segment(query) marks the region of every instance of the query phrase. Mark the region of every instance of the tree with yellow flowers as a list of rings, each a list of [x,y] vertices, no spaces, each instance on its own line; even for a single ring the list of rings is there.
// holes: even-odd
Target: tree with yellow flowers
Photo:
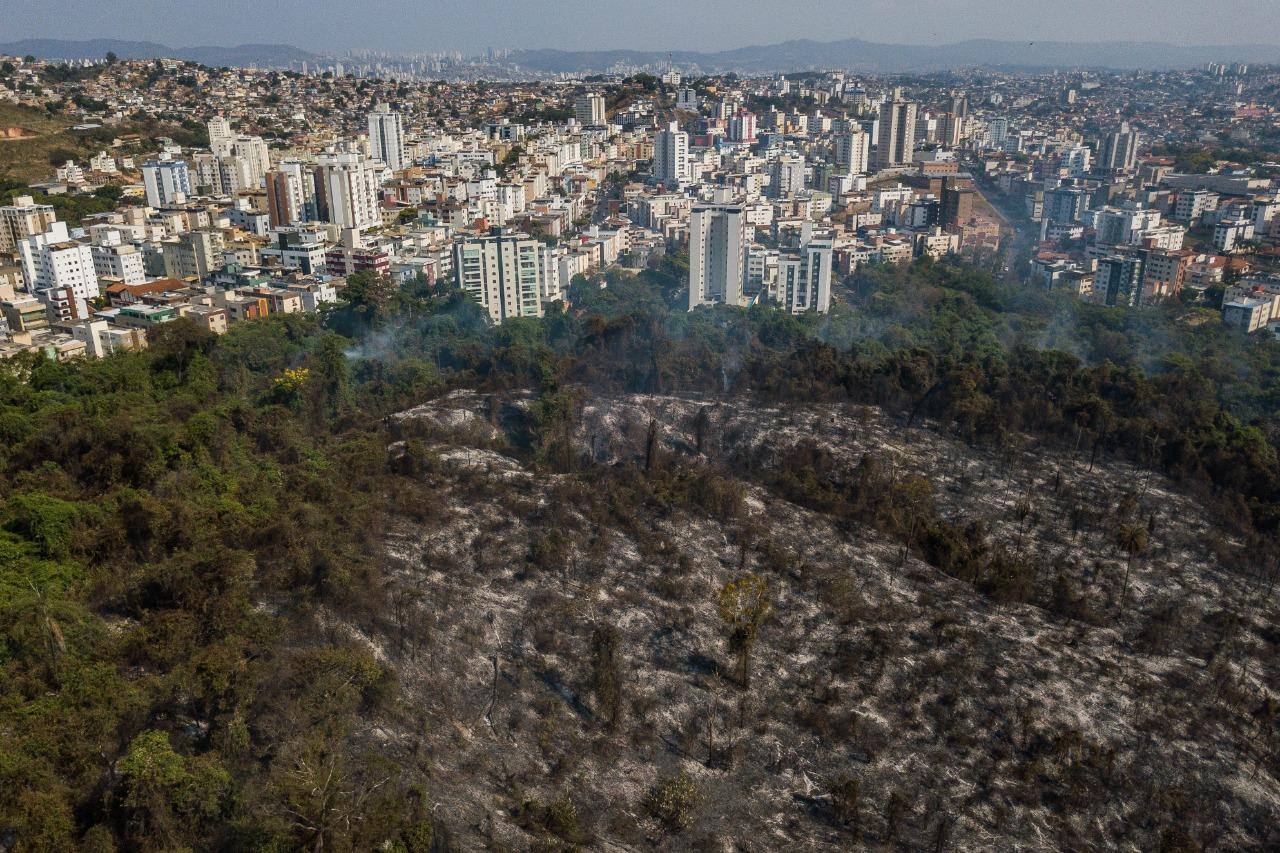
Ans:
[[[753,573],[747,573],[727,583],[720,591],[718,598],[718,612],[724,623],[730,651],[736,655],[740,683],[745,690],[750,688],[750,660],[760,627],[771,610],[767,580]]]

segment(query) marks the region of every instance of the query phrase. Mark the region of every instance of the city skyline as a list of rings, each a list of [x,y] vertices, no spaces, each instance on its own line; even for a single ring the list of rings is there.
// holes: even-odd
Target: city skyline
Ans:
[[[689,6],[666,0],[641,5],[614,0],[597,3],[589,16],[562,0],[511,4],[496,0],[480,0],[466,5],[435,0],[378,0],[363,5],[362,15],[334,24],[344,7],[336,0],[277,0],[268,3],[232,0],[213,6],[145,0],[107,0],[93,4],[63,0],[38,6],[5,3],[6,25],[0,29],[0,41],[27,39],[147,38],[176,47],[254,43],[289,43],[324,52],[371,50],[401,53],[521,48],[574,50],[586,42],[601,50],[728,50],[800,39],[826,40],[856,38],[874,42],[913,45],[949,44],[974,39],[1083,42],[1128,40],[1186,45],[1280,45],[1280,20],[1269,0],[1233,0],[1209,5],[1189,0],[1087,0],[1069,5],[1036,0],[1020,4],[1018,16],[1007,15],[1008,6],[995,0],[936,3],[923,0],[863,0],[853,3],[817,0],[800,13],[781,0],[754,0],[745,4],[720,0]],[[1229,36],[1221,33],[1223,21],[1240,23]]]

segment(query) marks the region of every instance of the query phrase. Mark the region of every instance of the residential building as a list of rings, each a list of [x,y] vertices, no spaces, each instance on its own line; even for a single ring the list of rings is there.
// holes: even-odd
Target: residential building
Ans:
[[[748,242],[743,207],[739,204],[719,201],[694,205],[690,212],[689,239],[689,310],[701,305],[720,303],[741,306],[746,279]]]
[[[838,169],[847,174],[862,174],[868,172],[870,157],[870,135],[860,129],[856,129],[839,135],[835,138],[835,161]]]
[[[398,171],[406,167],[405,144],[402,115],[393,110],[386,103],[381,103],[368,115],[368,127],[371,157],[380,161],[393,171]]]
[[[1103,138],[1100,145],[1098,167],[1105,171],[1131,171],[1135,168],[1139,140],[1137,132],[1131,129],[1127,122],[1122,122],[1117,129]]]
[[[778,263],[777,296],[782,308],[791,313],[815,312],[824,313],[830,310],[833,243],[828,239],[810,239],[803,243],[798,251],[780,253]]]
[[[18,295],[11,299],[0,301],[0,311],[4,317],[10,332],[28,332],[47,328],[50,324],[48,315],[44,303],[32,296],[26,295]]]
[[[1273,299],[1254,297],[1243,297],[1223,303],[1222,308],[1222,321],[1224,325],[1235,328],[1244,333],[1250,334],[1266,327],[1271,319],[1274,305]]]
[[[875,160],[876,168],[884,169],[911,163],[914,149],[916,121],[918,105],[901,99],[900,92],[895,92],[894,98],[881,105],[879,121],[879,136],[877,142]]]
[[[757,138],[757,120],[754,114],[744,109],[740,109],[728,119],[728,139],[733,143],[750,144],[755,142]]]
[[[770,166],[770,172],[769,197],[776,199],[793,199],[805,189],[805,160],[803,156],[790,154],[784,154],[775,159]]]
[[[317,219],[316,196],[316,170],[314,165],[294,160],[282,161],[277,170],[268,172],[265,176],[265,184],[269,224],[272,229]]]
[[[968,223],[973,216],[973,207],[976,191],[971,187],[962,187],[949,184],[944,186],[941,197],[940,214],[940,224],[945,227],[950,227]]]
[[[19,244],[30,236],[45,233],[57,219],[52,205],[36,204],[32,196],[22,195],[14,198],[11,204],[0,206],[0,253],[12,253],[16,251]]]
[[[1146,303],[1176,297],[1182,289],[1188,265],[1194,257],[1194,253],[1185,249],[1150,248],[1143,252],[1142,292],[1142,301]]]
[[[208,134],[210,149],[214,157],[223,157],[230,156],[232,152],[232,147],[236,137],[227,118],[222,116],[215,116],[208,121],[206,125]]]
[[[1179,192],[1175,203],[1174,218],[1193,227],[1197,225],[1206,213],[1216,209],[1219,195],[1207,189],[1199,188]]]
[[[1254,225],[1252,220],[1244,217],[1237,217],[1219,221],[1214,228],[1213,245],[1219,252],[1228,253],[1236,251],[1244,243],[1254,238]]]
[[[1092,149],[1082,145],[1077,145],[1062,151],[1060,165],[1067,170],[1068,175],[1072,178],[1082,178],[1090,173],[1092,166]]]
[[[153,159],[145,162],[142,168],[142,173],[148,205],[157,208],[185,202],[187,196],[191,194],[192,188],[188,164],[181,160],[165,160]]]
[[[1043,199],[1042,222],[1071,223],[1081,221],[1089,206],[1089,193],[1085,188],[1073,185],[1065,185],[1044,191]]]
[[[241,167],[246,187],[256,189],[262,186],[265,173],[270,170],[270,160],[268,147],[261,136],[237,135],[232,143],[231,156],[242,163]]]
[[[599,126],[605,124],[606,116],[606,106],[604,96],[598,93],[587,93],[577,97],[574,102],[574,114],[576,122],[583,126]]]
[[[561,299],[562,293],[558,264],[549,246],[524,234],[492,234],[460,241],[454,245],[454,266],[457,285],[476,301],[487,313],[494,323],[501,323],[514,317],[542,317],[544,303]]]
[[[275,261],[285,268],[298,270],[307,276],[327,272],[327,249],[322,235],[316,231],[303,229],[279,229],[271,235],[274,241],[272,245],[262,248],[260,252],[264,262]]]
[[[96,276],[100,279],[115,279],[125,284],[140,284],[146,280],[145,266],[141,250],[135,245],[134,244],[94,245],[90,248]]]
[[[671,122],[665,130],[660,131],[655,135],[653,151],[653,177],[657,182],[669,187],[683,187],[691,181],[689,157],[689,136],[685,131],[681,131],[677,122]]]
[[[81,300],[94,299],[100,294],[91,247],[71,240],[65,222],[53,222],[45,233],[29,236],[19,244],[25,282],[27,291],[43,299],[47,291],[68,291]]]
[[[1100,301],[1109,306],[1136,306],[1142,303],[1142,291],[1143,265],[1142,258],[1136,253],[1111,254],[1098,259],[1095,280],[1095,293]]]
[[[170,278],[204,280],[221,267],[221,253],[226,245],[221,232],[208,230],[197,230],[187,232],[164,242],[164,253],[165,275]]]
[[[337,151],[319,155],[316,174],[318,218],[344,228],[364,229],[378,226],[382,223],[379,208],[379,165],[355,151]]]

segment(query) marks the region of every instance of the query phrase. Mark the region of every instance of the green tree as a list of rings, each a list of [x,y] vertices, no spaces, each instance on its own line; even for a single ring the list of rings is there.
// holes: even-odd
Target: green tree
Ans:
[[[749,573],[728,582],[719,592],[717,604],[719,614],[724,626],[730,651],[737,656],[738,679],[744,689],[750,689],[751,675],[750,663],[761,625],[770,612],[771,606],[767,580],[755,574]]]
[[[174,750],[166,732],[151,730],[135,737],[121,763],[124,792],[123,804],[130,814],[131,835],[142,847],[162,849],[178,846],[186,840],[199,837],[199,823],[215,818],[222,810],[230,783],[230,775],[210,756],[186,758]]]

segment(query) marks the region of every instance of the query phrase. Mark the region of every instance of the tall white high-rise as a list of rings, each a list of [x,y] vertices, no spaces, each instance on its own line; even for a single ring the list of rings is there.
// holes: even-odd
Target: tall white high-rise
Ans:
[[[1005,117],[997,117],[992,119],[988,126],[988,140],[993,147],[1002,148],[1009,134],[1009,120]]]
[[[270,227],[280,227],[300,222],[317,220],[318,216],[316,201],[316,165],[295,159],[282,161],[278,169],[267,173],[265,180]]]
[[[768,193],[771,198],[778,199],[787,199],[796,197],[805,187],[805,161],[803,156],[792,154],[780,155],[771,165],[770,170],[771,180]]]
[[[262,186],[265,174],[270,168],[270,160],[268,148],[261,136],[240,135],[234,138],[231,147],[231,152],[233,156],[241,158],[245,161],[245,173],[249,186],[257,188]]]
[[[741,306],[746,279],[748,242],[746,238],[747,225],[743,207],[738,204],[714,202],[695,205],[690,213],[689,300],[690,310],[700,305],[719,303]]]
[[[879,135],[877,142],[876,161],[877,168],[883,169],[911,163],[914,149],[916,125],[917,103],[901,100],[900,92],[895,92],[892,100],[887,101],[880,106]]]
[[[1067,169],[1069,177],[1076,178],[1084,177],[1090,172],[1092,165],[1092,150],[1085,146],[1074,146],[1063,151],[1061,157],[1061,165]]]
[[[235,135],[227,118],[222,116],[216,116],[207,121],[207,127],[211,153],[216,157],[222,157],[230,155]]]
[[[803,243],[798,252],[787,252],[780,255],[777,288],[777,297],[783,308],[791,313],[815,312],[824,313],[830,310],[833,244],[831,240],[810,239]]]
[[[1103,138],[1099,153],[1099,166],[1104,170],[1131,170],[1135,168],[1139,140],[1137,132],[1132,130],[1128,122],[1122,122],[1116,130]]]
[[[587,93],[576,98],[574,104],[574,112],[577,123],[584,126],[596,126],[605,124],[606,114],[606,105],[604,97],[597,93]]]
[[[754,114],[744,109],[739,109],[728,121],[728,137],[730,141],[750,144],[756,142],[757,126],[757,120]]]
[[[70,240],[66,222],[53,222],[45,233],[30,235],[18,244],[27,291],[43,298],[47,291],[69,291],[78,300],[94,299],[100,294],[91,246]]]
[[[371,155],[382,162],[393,171],[402,170],[406,164],[405,148],[402,117],[400,113],[392,110],[386,103],[379,103],[368,117],[368,124]]]
[[[318,213],[321,219],[345,228],[362,228],[375,227],[381,224],[379,205],[379,175],[382,167],[356,151],[335,151],[317,156],[316,188]]]
[[[171,204],[179,204],[185,202],[186,196],[191,193],[191,184],[188,164],[181,160],[149,160],[142,165],[142,173],[148,206],[159,207]]]
[[[467,240],[454,244],[454,267],[457,285],[483,307],[495,324],[514,317],[535,317],[544,315],[543,303],[560,299],[562,295],[559,266],[551,248],[525,234],[497,234]]]
[[[846,174],[863,174],[867,172],[869,166],[870,136],[860,129],[848,131],[837,136],[835,140],[835,158],[838,169]]]
[[[678,122],[671,122],[666,130],[660,131],[656,134],[654,144],[653,173],[655,180],[667,186],[682,187],[690,183],[689,142],[688,134],[680,130]]]
[[[16,196],[11,204],[0,206],[0,252],[10,252],[15,250],[18,243],[31,235],[44,233],[57,218],[52,205],[36,204],[32,196]]]

